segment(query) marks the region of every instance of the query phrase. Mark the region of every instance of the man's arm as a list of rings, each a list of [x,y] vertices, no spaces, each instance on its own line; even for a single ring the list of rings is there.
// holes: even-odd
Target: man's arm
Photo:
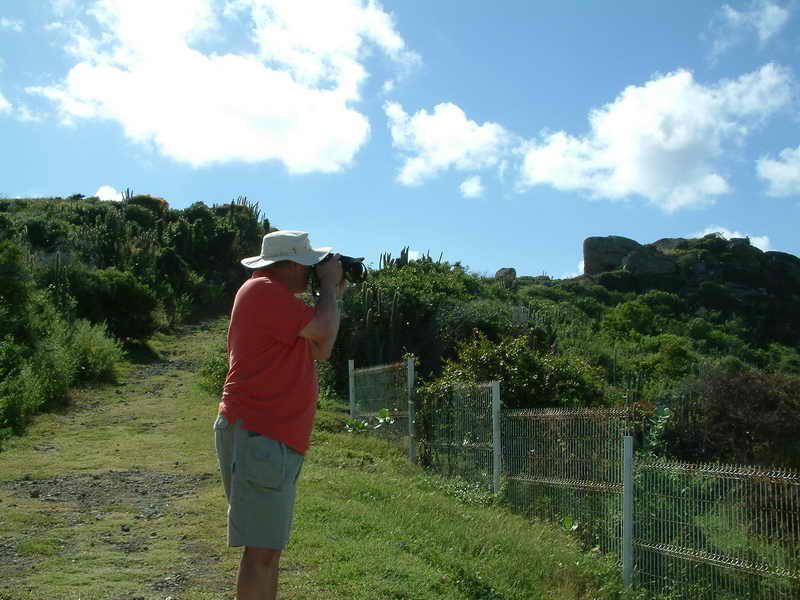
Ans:
[[[327,360],[330,356],[338,333],[340,321],[340,315],[337,304],[337,298],[342,296],[345,285],[341,264],[337,254],[334,258],[317,267],[317,275],[320,282],[320,288],[319,295],[315,309],[315,317],[297,334],[301,337],[308,339],[312,346],[312,355],[315,360]]]

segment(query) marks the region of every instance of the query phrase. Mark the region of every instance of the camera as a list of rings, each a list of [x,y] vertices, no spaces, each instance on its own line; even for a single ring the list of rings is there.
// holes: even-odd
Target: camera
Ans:
[[[344,278],[352,284],[359,284],[366,280],[368,275],[367,267],[363,263],[363,259],[360,260],[346,255],[340,255],[340,261],[342,265]],[[332,258],[333,254],[329,254],[317,264],[322,264]],[[319,283],[316,280],[316,269],[313,272],[315,283]]]

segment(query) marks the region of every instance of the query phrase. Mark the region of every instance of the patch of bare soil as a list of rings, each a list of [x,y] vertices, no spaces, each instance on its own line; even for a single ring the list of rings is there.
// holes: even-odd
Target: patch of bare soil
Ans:
[[[13,481],[0,481],[0,489],[5,489],[18,498],[35,499],[43,503],[58,503],[68,505],[62,515],[71,525],[77,526],[89,519],[101,519],[100,514],[93,513],[92,509],[114,506],[127,506],[134,514],[129,524],[123,524],[118,531],[102,533],[96,542],[109,545],[116,550],[127,554],[147,552],[154,539],[137,534],[136,520],[161,519],[171,501],[193,494],[199,485],[213,476],[209,473],[193,475],[162,473],[135,469],[123,471],[111,471],[88,474],[66,473],[50,479],[35,479],[29,476]],[[182,539],[182,546],[186,553],[188,570],[150,583],[156,592],[177,592],[191,579],[205,577],[215,561],[206,548],[200,548]],[[0,574],[7,577],[22,574],[36,559],[18,551],[19,544],[45,531],[48,526],[31,527],[14,538],[0,538]]]
[[[14,496],[34,498],[46,502],[69,502],[78,504],[81,509],[112,505],[126,505],[141,509],[143,517],[151,518],[162,515],[161,510],[170,498],[178,498],[193,494],[200,482],[211,478],[213,474],[189,475],[162,473],[134,469],[123,471],[111,471],[89,474],[66,473],[50,479],[34,479],[28,476],[20,480],[12,481],[0,481],[0,489],[8,489]]]

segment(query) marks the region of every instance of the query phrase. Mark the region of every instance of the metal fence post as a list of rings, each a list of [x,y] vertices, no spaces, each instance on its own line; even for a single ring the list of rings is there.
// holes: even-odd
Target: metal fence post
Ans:
[[[407,385],[408,407],[408,423],[409,445],[409,458],[412,463],[416,463],[417,455],[415,428],[415,359],[411,357],[406,360],[407,368]]]
[[[501,417],[500,404],[500,383],[496,382],[491,382],[493,438],[492,442],[493,456],[493,493],[499,493],[501,481],[502,457],[501,423],[500,422]]]
[[[633,573],[633,520],[634,516],[633,489],[633,437],[627,434],[624,438],[623,504],[623,579],[625,586],[629,587],[632,585]]]
[[[349,392],[350,414],[350,419],[355,419],[356,416],[355,411],[356,406],[355,403],[355,387],[354,360],[348,360],[349,384]]]

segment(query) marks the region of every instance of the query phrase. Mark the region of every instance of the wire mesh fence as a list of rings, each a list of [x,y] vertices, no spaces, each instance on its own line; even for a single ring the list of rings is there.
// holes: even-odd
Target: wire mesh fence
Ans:
[[[683,597],[702,599],[736,598],[779,600],[800,598],[800,474],[787,471],[725,465],[702,465],[638,460],[635,465],[635,505],[636,517],[634,526],[635,576],[638,584],[653,591],[679,591]]]
[[[476,482],[488,489],[492,489],[494,478],[493,414],[492,383],[464,385],[453,391],[446,400],[431,411],[426,429],[427,435],[419,441],[427,463],[432,469],[447,476],[457,476],[469,481]]]
[[[502,411],[503,462],[506,485],[505,497],[515,509],[530,516],[558,522],[579,532],[587,543],[621,557],[623,503],[623,438],[631,428],[632,414],[624,409],[529,409]]]
[[[409,384],[413,389],[413,364],[407,361],[356,369],[351,363],[350,376],[350,406],[351,418],[365,422],[368,428],[378,434],[389,436],[403,436],[409,434]],[[410,379],[409,370],[412,370]]]
[[[398,417],[395,431],[410,432],[411,448],[420,448],[426,464],[443,475],[460,477],[498,492],[500,474],[504,479],[501,496],[516,510],[531,517],[553,521],[576,531],[587,544],[612,555],[624,564],[625,578],[654,593],[703,600],[784,600],[800,598],[800,472],[736,466],[678,463],[633,456],[630,434],[639,429],[640,413],[628,408],[500,410],[499,384],[473,384],[457,387],[428,411],[416,437],[402,407],[413,406],[413,366],[400,363],[365,369],[351,369],[351,408],[354,414],[374,418],[390,406]],[[626,437],[629,450],[626,472],[623,447]]]

